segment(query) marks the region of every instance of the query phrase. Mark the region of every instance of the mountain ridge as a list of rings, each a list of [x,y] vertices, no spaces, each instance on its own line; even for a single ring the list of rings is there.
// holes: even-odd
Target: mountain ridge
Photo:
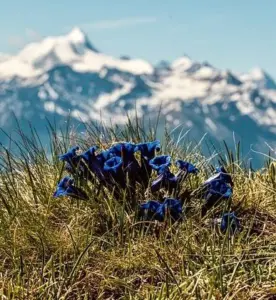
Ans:
[[[276,84],[272,77],[262,69],[256,68],[251,72],[240,74],[231,70],[222,70],[205,61],[201,62],[194,61],[186,54],[170,63],[165,60],[154,66],[143,60],[126,57],[114,58],[99,51],[89,40],[83,31],[75,27],[67,35],[55,37],[48,37],[39,42],[28,45],[14,56],[0,56],[0,126],[9,131],[13,127],[10,116],[13,111],[20,120],[30,120],[36,125],[46,118],[56,117],[60,122],[64,122],[64,117],[70,112],[73,119],[87,121],[105,121],[112,120],[113,124],[123,124],[127,119],[126,114],[141,117],[155,118],[162,104],[162,119],[172,127],[181,126],[188,130],[192,129],[194,136],[199,138],[207,132],[216,140],[231,140],[234,132],[244,140],[247,147],[252,145],[263,146],[266,142],[275,144],[276,122]]]

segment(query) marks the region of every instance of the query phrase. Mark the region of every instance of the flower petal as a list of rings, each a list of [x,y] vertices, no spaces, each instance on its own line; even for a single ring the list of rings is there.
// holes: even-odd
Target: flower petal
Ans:
[[[160,155],[162,156],[157,156],[149,161],[149,165],[153,168],[152,169],[156,170],[159,175],[161,173],[171,165],[171,156],[167,155]]]
[[[188,173],[197,174],[199,170],[192,164],[188,162],[181,160],[177,160],[175,163],[178,168],[182,170],[186,170]]]
[[[69,162],[76,157],[77,157],[77,153],[75,153],[79,150],[79,146],[75,146],[70,149],[69,150],[67,153],[60,155],[59,154],[59,158],[61,161],[65,161]]]
[[[140,160],[141,166],[139,172],[139,178],[140,178],[139,182],[146,188],[148,185],[151,176],[152,170],[151,165],[150,167],[149,161],[154,158],[155,154],[156,151],[160,151],[161,149],[160,140],[155,140],[157,141],[141,143],[136,145],[135,151],[140,151],[141,155],[141,159]]]
[[[149,160],[155,157],[155,151],[160,151],[161,149],[161,145],[159,140],[156,140],[156,141],[141,143],[137,144],[135,150],[141,152],[141,156],[148,159]]]
[[[88,198],[87,194],[79,188],[74,186],[73,187],[74,181],[74,180],[68,176],[66,176],[59,182],[56,190],[53,195],[53,197],[55,197],[68,196],[85,200],[89,199]]]
[[[93,146],[91,147],[85,152],[80,155],[80,156],[88,162],[95,157],[95,153],[98,148],[97,146]]]
[[[123,163],[121,158],[117,156],[115,156],[107,160],[104,164],[104,170],[110,172],[117,173],[122,166],[122,162]]]
[[[170,217],[174,221],[178,220],[182,218],[182,205],[180,201],[176,199],[172,198],[166,198],[163,203],[160,203],[156,201],[152,200],[149,201],[141,205],[140,206],[140,215],[141,215],[147,220],[156,220],[161,222],[164,221],[166,216]]]

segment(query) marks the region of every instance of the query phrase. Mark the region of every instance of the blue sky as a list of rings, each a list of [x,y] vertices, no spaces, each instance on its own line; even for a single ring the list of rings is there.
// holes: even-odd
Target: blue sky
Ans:
[[[0,52],[14,53],[28,42],[39,39],[45,36],[63,34],[75,26],[79,26],[86,32],[94,46],[101,51],[117,56],[126,55],[143,58],[153,63],[163,59],[171,61],[184,54],[188,54],[191,58],[201,61],[206,60],[215,66],[225,69],[229,68],[238,71],[246,71],[255,66],[261,66],[276,78],[276,40],[275,36],[276,28],[276,0],[270,0],[176,0],[108,0],[81,0],[77,1],[67,0],[3,0],[1,4],[0,23]]]

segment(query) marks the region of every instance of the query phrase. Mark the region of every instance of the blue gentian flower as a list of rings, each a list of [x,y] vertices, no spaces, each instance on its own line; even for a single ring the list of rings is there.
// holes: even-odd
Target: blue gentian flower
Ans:
[[[177,160],[175,163],[177,167],[181,170],[185,170],[187,173],[196,174],[197,174],[199,170],[192,164],[188,162],[181,160]]]
[[[121,147],[121,155],[123,163],[123,167],[127,170],[125,171],[134,171],[139,172],[138,169],[139,169],[139,165],[134,155],[137,149],[135,144],[127,143],[123,143]]]
[[[136,151],[140,151],[141,155],[141,159],[140,160],[141,164],[140,173],[141,182],[146,188],[148,185],[149,181],[152,171],[152,169],[149,163],[151,159],[155,158],[155,151],[159,152],[161,149],[161,145],[159,140],[155,140],[157,141],[150,142],[140,143],[136,145]]]
[[[233,183],[230,175],[226,173],[224,168],[222,167],[216,170],[217,173],[206,180],[200,188],[199,190],[201,193],[201,197],[204,197],[206,201],[202,208],[202,216],[204,216],[207,212],[207,210],[211,208],[217,204],[222,200],[224,199],[228,199],[232,196],[233,192],[232,185],[233,187]]]
[[[228,185],[228,184],[221,180],[211,180],[207,185],[207,190],[205,195],[207,196],[208,194],[217,195],[220,197],[227,199],[231,197],[233,192],[231,186]]]
[[[108,148],[107,150],[104,150],[100,152],[97,156],[97,159],[101,166],[103,167],[105,162],[106,161],[110,158],[114,156],[115,156],[111,151],[110,152]]]
[[[79,146],[73,146],[67,153],[60,155],[59,154],[59,159],[62,161],[66,162],[65,166],[66,170],[67,170],[71,173],[75,172],[76,168],[77,168],[80,161],[80,156],[75,153],[79,150]]]
[[[89,199],[88,198],[88,197],[84,191],[83,191],[79,188],[74,186],[74,179],[68,176],[66,176],[59,182],[56,190],[53,196],[56,197],[64,196],[68,196],[85,200]]]
[[[156,179],[152,182],[151,187],[151,192],[154,193],[158,191],[162,188],[164,188],[168,190],[170,192],[177,187],[177,185],[180,179],[180,177],[176,177],[173,173],[171,173],[169,169],[166,169],[162,170],[162,174],[160,170],[159,169],[159,173],[160,173]]]
[[[109,149],[107,150],[113,155],[119,157],[121,157],[123,165],[123,169],[128,168],[129,165],[135,163],[136,161],[138,166],[138,163],[135,158],[134,154],[136,150],[136,145],[131,143],[123,142],[125,143],[119,143],[114,145]]]
[[[115,174],[119,173],[122,167],[123,163],[121,157],[115,156],[107,160],[104,164],[104,170]]]
[[[107,160],[104,164],[104,169],[110,176],[115,182],[114,183],[118,185],[114,187],[118,190],[119,186],[124,189],[126,186],[126,180],[125,175],[122,168],[123,166],[123,162],[121,158],[122,157],[114,156]]]
[[[121,157],[125,166],[134,159],[134,154],[136,150],[136,145],[131,143],[126,142],[120,143],[119,143],[112,146],[107,150],[115,156]]]
[[[224,167],[217,167],[216,170],[216,174],[215,174],[209,178],[204,182],[204,184],[214,180],[220,180],[230,184],[233,188],[234,184],[231,176],[229,173],[227,173]]]
[[[101,182],[105,181],[107,179],[105,175],[104,167],[104,163],[105,159],[103,158],[104,154],[100,155],[102,154],[96,155],[95,153],[98,148],[97,146],[92,146],[85,152],[80,155],[85,162],[88,168],[88,172],[87,170],[88,175],[87,178],[90,179],[91,179],[91,177],[89,173],[91,172],[96,175],[96,176],[100,181]]]
[[[166,216],[167,216],[171,217],[173,221],[179,220],[182,216],[182,205],[180,201],[176,199],[170,198],[166,198],[163,203],[160,203],[156,201],[152,200],[149,201],[141,205],[140,206],[140,215],[142,215],[143,216],[145,220],[156,220],[162,222],[165,220]]]
[[[89,162],[96,156],[95,153],[98,148],[97,146],[93,146],[91,147],[85,152],[81,154],[81,157],[85,159],[88,163]]]
[[[208,210],[217,204],[222,200],[225,199],[229,199],[232,195],[233,192],[231,186],[219,179],[213,179],[213,180],[204,185],[203,189],[204,193],[204,197],[206,201],[202,208],[202,217],[206,214]]]
[[[151,189],[153,193],[161,189],[162,187],[166,189],[170,192],[177,188],[181,181],[190,173],[196,174],[199,170],[192,165],[193,164],[179,160],[176,163],[180,170],[175,176],[169,169],[171,162],[171,157],[166,155],[156,157],[150,161],[150,166],[157,171],[158,177],[152,182]]]
[[[240,224],[239,220],[236,216],[234,212],[230,213],[226,213],[222,216],[221,223],[221,231],[224,232],[226,231],[229,226],[230,226],[230,232],[233,233],[237,230],[241,229],[240,228]]]
[[[59,154],[59,158],[61,161],[65,161],[69,163],[74,162],[75,159],[80,157],[75,153],[79,150],[79,146],[75,146],[71,148],[67,153],[60,155]]]
[[[122,167],[125,179],[125,184],[126,182],[126,178],[128,178],[128,187],[129,187],[132,194],[134,197],[135,189],[135,185],[136,181],[141,182],[140,166],[136,159],[134,154],[137,150],[136,145],[132,143],[126,142],[122,143],[119,143],[113,146],[109,149],[109,151],[118,157],[121,157],[122,161]]]
[[[159,209],[160,204],[159,202],[152,200],[150,200],[145,203],[141,204],[140,207],[139,216],[144,218],[146,220],[152,220],[154,215],[156,214],[158,207]]]
[[[172,198],[166,198],[164,202],[161,206],[162,206],[162,210],[167,214],[169,213],[173,220],[177,220],[181,218],[182,216],[182,205],[180,201],[176,199]]]
[[[168,169],[171,164],[171,156],[165,155],[159,155],[161,156],[157,156],[149,161],[149,165],[153,168],[152,169],[156,170],[158,174],[162,174],[164,171],[164,170]]]
[[[233,192],[232,185],[231,186],[232,180],[230,175],[226,173],[225,169],[222,167],[216,170],[217,174],[216,174],[212,176],[204,182],[201,188],[204,193],[206,199],[207,198],[211,196],[209,195],[215,195],[219,197],[217,198],[223,198],[227,199],[231,197]]]
[[[155,140],[157,141],[149,142],[148,142],[136,144],[136,151],[140,151],[141,152],[141,156],[149,161],[150,160],[155,157],[155,151],[158,151],[158,153],[161,149],[161,145],[159,140]]]

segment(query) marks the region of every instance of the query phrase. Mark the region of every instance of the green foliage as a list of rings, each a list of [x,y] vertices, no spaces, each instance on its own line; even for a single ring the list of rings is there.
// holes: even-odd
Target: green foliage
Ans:
[[[23,132],[19,131],[20,141],[11,141],[9,148],[2,147],[0,155],[0,292],[2,299],[262,299],[272,297],[276,294],[276,166],[274,160],[269,161],[262,170],[254,172],[245,166],[240,155],[240,143],[236,144],[234,154],[224,142],[225,152],[218,154],[218,159],[232,175],[235,183],[232,206],[241,220],[243,229],[238,235],[223,234],[210,221],[215,213],[215,209],[202,219],[200,213],[202,204],[198,198],[185,204],[187,217],[184,222],[176,224],[162,223],[144,224],[136,220],[135,211],[127,210],[125,201],[115,201],[111,195],[104,191],[97,192],[97,187],[93,185],[88,186],[91,195],[89,201],[72,200],[68,198],[56,199],[52,197],[56,184],[64,174],[63,164],[56,159],[58,155],[77,143],[84,149],[93,144],[106,148],[115,141],[128,140],[138,142],[156,139],[156,125],[146,130],[145,122],[130,119],[124,127],[107,127],[102,124],[88,126],[84,135],[77,135],[69,126],[63,131],[50,124],[48,128],[51,142],[48,146],[42,145],[34,129],[31,137],[27,137]],[[162,152],[194,163],[200,170],[200,174],[188,180],[183,187],[183,191],[197,188],[200,184],[214,169],[213,160],[205,157],[200,152],[200,144],[194,145],[185,141],[185,134],[181,133],[177,139],[173,139],[167,130],[164,135]],[[138,191],[141,201],[146,201],[147,197]]]

